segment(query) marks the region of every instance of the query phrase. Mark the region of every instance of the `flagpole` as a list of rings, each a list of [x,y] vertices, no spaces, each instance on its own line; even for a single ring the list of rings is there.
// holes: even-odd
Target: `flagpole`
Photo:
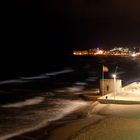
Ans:
[[[102,87],[103,91],[102,89],[102,95],[106,94],[105,93],[105,81],[104,76],[105,78],[104,72],[108,72],[109,71],[108,67],[107,67],[103,65],[102,68]]]
[[[116,91],[116,79],[118,66],[116,66],[114,76],[114,99],[115,101]]]
[[[103,87],[102,95],[104,95],[104,69],[103,71],[104,66],[103,64],[102,69],[102,75]]]

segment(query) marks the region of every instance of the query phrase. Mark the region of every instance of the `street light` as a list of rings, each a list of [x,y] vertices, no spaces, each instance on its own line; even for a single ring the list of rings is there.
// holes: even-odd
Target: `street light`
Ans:
[[[115,101],[116,91],[116,74],[113,74],[112,76],[114,80],[114,99]]]

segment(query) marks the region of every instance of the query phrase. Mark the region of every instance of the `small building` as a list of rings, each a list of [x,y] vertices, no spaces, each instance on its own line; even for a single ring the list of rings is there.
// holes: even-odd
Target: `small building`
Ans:
[[[101,95],[105,95],[109,93],[115,92],[116,94],[121,92],[122,88],[122,80],[118,79],[113,80],[115,79],[101,79],[100,82],[100,91]]]

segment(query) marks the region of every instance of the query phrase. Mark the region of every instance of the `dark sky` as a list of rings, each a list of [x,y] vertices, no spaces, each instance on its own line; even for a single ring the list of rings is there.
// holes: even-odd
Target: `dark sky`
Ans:
[[[97,47],[109,48],[115,45],[122,45],[127,46],[140,45],[140,1],[138,0],[74,0],[17,0],[7,1],[5,0],[2,5],[1,17],[3,25],[4,34],[2,39],[7,39],[11,42],[12,46],[19,46],[19,51],[26,50],[26,51],[31,50],[28,48],[34,47],[34,51],[38,52],[39,51],[44,52],[45,48],[47,48],[48,52],[51,51],[66,53],[70,53],[74,49],[84,49],[88,48]]]
[[[60,22],[56,25],[61,27],[64,32],[68,37],[70,42],[71,42],[70,46],[74,46],[76,48],[89,48],[99,46],[105,47],[106,48],[111,47],[115,45],[129,45],[127,46],[139,45],[140,41],[139,39],[140,33],[140,1],[138,0],[107,0],[109,1],[103,0],[72,0],[66,1],[60,0],[62,1],[52,1],[48,7],[49,7],[49,14],[51,18],[53,18],[55,23]]]

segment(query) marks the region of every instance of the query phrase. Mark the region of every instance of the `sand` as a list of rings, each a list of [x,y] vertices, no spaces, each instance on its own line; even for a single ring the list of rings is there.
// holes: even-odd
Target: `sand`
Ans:
[[[131,105],[105,104],[101,104],[98,102],[95,103],[97,104],[93,104],[93,108],[91,107],[89,111],[90,116],[86,118],[67,124],[54,130],[50,135],[47,140],[97,140],[139,140],[140,138],[140,105]]]
[[[139,140],[140,136],[140,120],[127,119],[121,118],[111,117],[110,117],[103,119],[103,120],[96,124],[94,124],[88,128],[82,131],[80,131],[82,132],[71,139],[73,140]]]
[[[36,133],[36,132],[31,133],[27,135],[20,136],[12,140],[20,140],[25,139],[23,140],[28,140],[28,138],[32,138],[38,140],[139,140],[140,138],[140,105],[131,105],[111,104],[102,104],[98,102],[94,102],[88,109],[88,113],[86,108],[85,112],[86,110],[86,115],[83,117],[76,118],[78,117],[71,119],[63,119],[54,124],[52,129],[44,128]],[[60,125],[55,125],[58,123]],[[41,135],[41,137],[38,136]]]
[[[91,124],[88,128],[82,129],[80,133],[75,134],[72,139],[73,140],[139,140],[140,138],[140,105],[127,105],[109,104],[103,104],[97,103],[97,104],[91,111],[92,115],[93,114],[104,116],[98,123]]]
[[[47,139],[48,140],[64,140],[71,139],[74,134],[75,136],[76,131],[77,133],[83,129],[87,128],[88,127],[92,124],[96,123],[102,119],[104,117],[97,115],[96,115],[82,119],[73,121],[73,122],[66,124],[65,125],[65,126],[55,129]]]

